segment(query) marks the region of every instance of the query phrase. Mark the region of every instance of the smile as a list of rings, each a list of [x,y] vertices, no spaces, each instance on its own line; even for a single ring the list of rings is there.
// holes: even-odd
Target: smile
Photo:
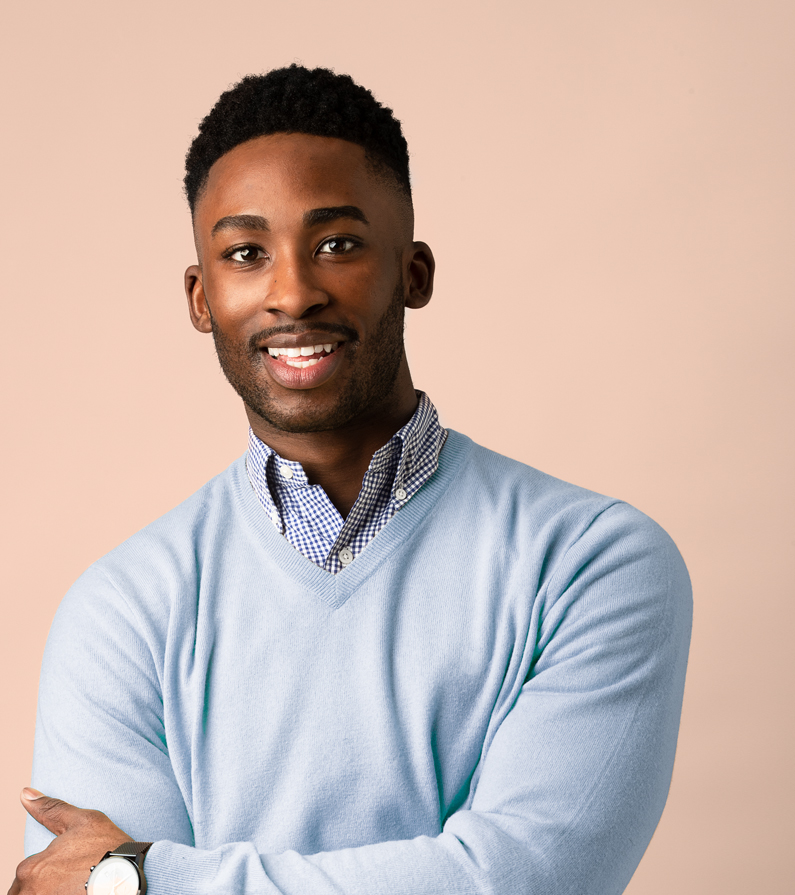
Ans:
[[[284,348],[268,347],[268,353],[275,358],[282,358],[282,362],[292,367],[299,368],[304,368],[312,366],[335,351],[339,346],[339,342],[308,346]]]

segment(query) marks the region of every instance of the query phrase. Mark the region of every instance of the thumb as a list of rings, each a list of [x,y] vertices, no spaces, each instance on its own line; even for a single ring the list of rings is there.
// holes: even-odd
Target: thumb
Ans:
[[[32,788],[27,787],[22,790],[21,799],[22,804],[31,816],[55,835],[61,835],[70,825],[70,821],[74,819],[74,813],[79,810],[70,804],[55,798],[51,798]]]

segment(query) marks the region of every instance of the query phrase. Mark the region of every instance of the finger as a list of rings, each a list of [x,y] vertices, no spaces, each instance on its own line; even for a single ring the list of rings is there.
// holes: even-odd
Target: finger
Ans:
[[[76,818],[76,814],[80,810],[61,800],[48,797],[36,790],[27,787],[22,791],[21,800],[23,805],[31,816],[55,835],[61,835]]]
[[[37,856],[33,855],[24,859],[16,868],[16,875],[7,895],[20,895],[25,889],[28,882],[33,883],[33,875]]]

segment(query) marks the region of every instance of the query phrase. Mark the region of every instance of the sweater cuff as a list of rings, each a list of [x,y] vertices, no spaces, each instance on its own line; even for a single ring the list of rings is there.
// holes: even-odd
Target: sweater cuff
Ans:
[[[212,885],[221,861],[220,852],[202,850],[182,844],[162,840],[154,843],[146,854],[143,868],[147,883],[147,895],[202,895],[212,890]]]

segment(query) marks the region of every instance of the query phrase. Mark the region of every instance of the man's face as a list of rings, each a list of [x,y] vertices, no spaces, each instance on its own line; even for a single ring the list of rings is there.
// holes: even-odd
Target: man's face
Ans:
[[[186,272],[186,285],[193,324],[202,331],[212,331],[221,367],[249,410],[266,425],[285,432],[315,432],[343,427],[352,421],[363,421],[387,408],[403,374],[409,378],[403,346],[404,307],[421,307],[430,297],[433,258],[422,243],[412,243],[410,209],[393,184],[373,172],[361,147],[343,140],[298,134],[277,134],[251,140],[234,148],[215,163],[195,210],[194,229],[201,265]]]

